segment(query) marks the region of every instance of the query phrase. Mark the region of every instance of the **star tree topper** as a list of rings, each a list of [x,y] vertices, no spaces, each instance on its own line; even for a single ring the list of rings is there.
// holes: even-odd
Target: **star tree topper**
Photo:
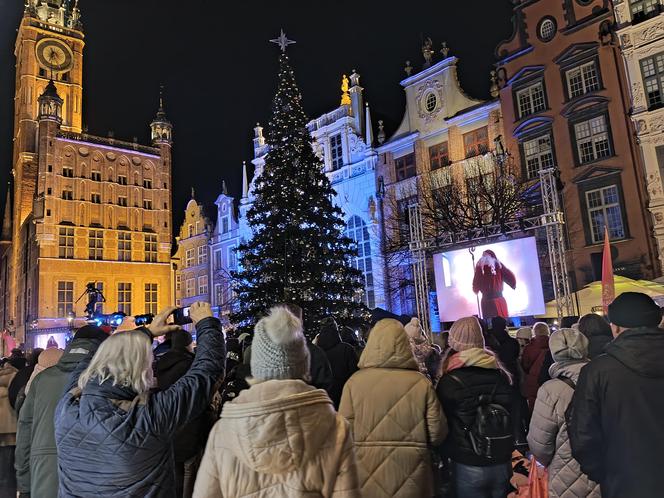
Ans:
[[[273,43],[277,44],[280,48],[282,52],[286,52],[287,46],[291,44],[295,44],[296,42],[287,38],[282,28],[280,34],[279,38],[271,39],[270,42]]]

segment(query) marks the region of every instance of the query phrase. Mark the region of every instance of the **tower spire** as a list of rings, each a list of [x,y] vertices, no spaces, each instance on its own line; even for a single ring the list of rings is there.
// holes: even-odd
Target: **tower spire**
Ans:
[[[159,94],[159,105],[157,113],[150,125],[153,145],[166,144],[170,145],[172,141],[172,124],[168,119],[165,112],[163,95],[164,85],[161,83]]]
[[[0,235],[0,242],[11,242],[11,233],[12,229],[11,216],[11,185],[9,181],[7,184],[7,190],[5,208],[4,212],[3,217],[2,229]]]
[[[242,182],[243,180],[242,187],[242,198],[245,199],[248,197],[248,179],[247,174],[246,161],[243,161],[243,175]]]
[[[226,183],[224,179],[222,179],[222,194],[227,196],[228,194]]]
[[[374,140],[373,133],[371,118],[370,109],[368,102],[365,105],[366,112],[365,117],[365,141],[367,146],[370,147],[372,146]]]

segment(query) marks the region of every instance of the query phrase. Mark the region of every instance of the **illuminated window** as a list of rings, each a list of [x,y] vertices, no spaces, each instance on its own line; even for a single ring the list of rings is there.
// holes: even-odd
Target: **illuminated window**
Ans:
[[[145,287],[145,313],[158,314],[158,283],[146,283],[144,289]]]
[[[343,165],[343,152],[341,134],[337,134],[330,138],[330,149],[332,166],[332,170],[340,169]]]
[[[195,250],[192,248],[186,250],[186,253],[185,268],[188,268],[194,266]]]
[[[208,257],[207,246],[199,246],[197,250],[198,252],[198,264],[207,264],[208,260]]]
[[[464,134],[463,136],[464,144],[465,157],[468,158],[488,153],[489,149],[488,144],[488,130],[486,126]]]
[[[59,230],[59,258],[68,259],[74,259],[74,227],[60,227]]]
[[[58,281],[57,309],[58,317],[64,318],[68,316],[69,313],[73,312],[73,287],[74,283],[71,281]]]
[[[235,270],[237,265],[236,251],[236,247],[229,247],[228,250],[228,269]]]
[[[124,312],[127,316],[132,314],[132,283],[118,283],[118,312]]]
[[[206,275],[198,277],[198,295],[204,295],[208,293],[208,277],[209,276]]]
[[[357,252],[356,256],[352,257],[351,262],[352,266],[357,269],[363,274],[365,286],[363,301],[369,308],[375,308],[375,295],[372,264],[370,238],[366,223],[359,216],[352,216],[349,221],[346,228],[346,236],[350,238],[354,241]]]
[[[103,260],[103,230],[89,230],[89,259],[94,260]]]

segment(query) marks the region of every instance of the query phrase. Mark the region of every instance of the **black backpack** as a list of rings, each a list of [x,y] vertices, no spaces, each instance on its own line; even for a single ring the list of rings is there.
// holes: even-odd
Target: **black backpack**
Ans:
[[[564,417],[568,433],[568,435],[571,427],[571,423],[573,415],[573,400],[571,400],[566,409],[564,415]],[[575,382],[571,379],[565,376],[561,376],[557,378],[562,381],[570,387],[574,391],[576,387]]]
[[[500,461],[509,460],[514,448],[514,438],[513,427],[510,413],[505,407],[494,402],[495,395],[500,379],[495,385],[490,395],[483,394],[479,396],[479,402],[472,423],[463,427],[465,433],[475,454],[490,460]],[[468,388],[464,382],[454,374],[447,374],[467,391]]]

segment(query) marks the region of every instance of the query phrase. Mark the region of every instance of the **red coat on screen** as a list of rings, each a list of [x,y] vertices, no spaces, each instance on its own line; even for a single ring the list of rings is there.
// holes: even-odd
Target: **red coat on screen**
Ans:
[[[507,318],[509,315],[507,303],[502,294],[503,290],[503,285],[506,284],[515,290],[516,284],[516,280],[515,276],[506,266],[499,262],[495,254],[492,250],[485,250],[476,265],[473,283],[473,291],[475,294],[482,293],[481,304],[482,318],[487,319],[495,317],[500,317]]]

